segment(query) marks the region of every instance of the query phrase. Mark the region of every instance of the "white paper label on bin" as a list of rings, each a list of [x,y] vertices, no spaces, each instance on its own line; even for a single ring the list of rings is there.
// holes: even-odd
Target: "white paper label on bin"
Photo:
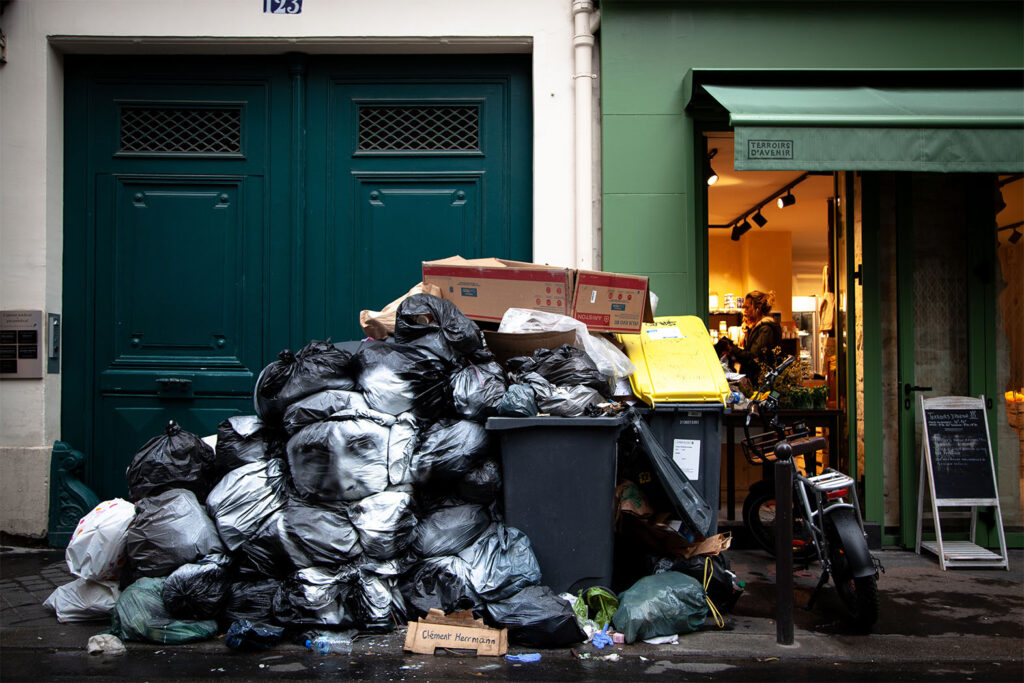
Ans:
[[[652,328],[646,331],[649,338],[654,340],[669,339],[683,338],[680,328],[672,326],[674,327]]]
[[[700,471],[700,454],[701,444],[700,440],[680,439],[674,439],[673,444],[673,452],[672,456],[674,461],[681,471],[692,481],[699,479]]]

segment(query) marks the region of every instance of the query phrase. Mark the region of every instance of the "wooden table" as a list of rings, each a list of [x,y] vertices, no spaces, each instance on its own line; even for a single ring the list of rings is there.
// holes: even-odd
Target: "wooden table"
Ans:
[[[809,428],[814,429],[823,428],[827,430],[828,436],[830,465],[841,472],[848,472],[848,465],[845,450],[840,444],[840,421],[844,413],[838,409],[812,410],[780,409],[779,414],[781,421],[785,424],[801,421]],[[735,520],[736,495],[735,486],[736,449],[735,429],[739,428],[742,440],[742,429],[749,411],[728,409],[723,414],[723,427],[726,433],[726,512],[728,521]],[[752,420],[752,431],[756,433],[762,432],[759,419],[755,416]]]

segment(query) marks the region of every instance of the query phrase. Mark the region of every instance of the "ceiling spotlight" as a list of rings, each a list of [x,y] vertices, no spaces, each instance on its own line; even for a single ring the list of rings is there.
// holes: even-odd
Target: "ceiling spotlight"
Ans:
[[[793,205],[796,201],[795,197],[790,190],[787,194],[778,198],[777,205],[779,209],[784,208]]]
[[[719,177],[712,167],[711,165],[711,161],[716,155],[718,150],[715,148],[710,150],[704,159],[704,167],[703,174],[706,180],[708,186],[712,186],[718,181]]]
[[[767,222],[767,220],[762,214],[760,209],[758,209],[757,213],[751,217],[755,224],[756,223],[759,228],[764,226]]]
[[[734,241],[739,241],[740,237],[751,229],[752,227],[748,220],[745,217],[741,223],[735,225],[732,230],[731,239]]]
[[[1015,228],[1009,237],[1008,240],[1011,244],[1015,244],[1020,241],[1021,237],[1022,237],[1022,233]],[[735,237],[732,239],[736,239]]]

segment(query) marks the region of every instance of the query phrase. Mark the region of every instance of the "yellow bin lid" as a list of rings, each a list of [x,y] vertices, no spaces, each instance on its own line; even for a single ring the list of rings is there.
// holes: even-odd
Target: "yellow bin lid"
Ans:
[[[637,368],[630,380],[633,391],[640,399],[652,406],[663,403],[725,403],[730,391],[723,369],[703,320],[696,316],[676,316],[672,317],[656,317],[653,323],[644,323],[639,334],[623,334],[617,335],[627,355]]]

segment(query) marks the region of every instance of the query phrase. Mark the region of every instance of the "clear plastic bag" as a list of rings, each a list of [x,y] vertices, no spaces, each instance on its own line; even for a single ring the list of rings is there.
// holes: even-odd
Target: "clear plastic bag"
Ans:
[[[585,324],[573,318],[549,312],[522,308],[510,308],[504,313],[498,332],[516,333],[570,331],[576,331],[576,342],[574,346],[584,349],[588,355],[602,374],[615,379],[628,377],[636,371],[636,367],[621,350],[605,338],[590,334]]]

